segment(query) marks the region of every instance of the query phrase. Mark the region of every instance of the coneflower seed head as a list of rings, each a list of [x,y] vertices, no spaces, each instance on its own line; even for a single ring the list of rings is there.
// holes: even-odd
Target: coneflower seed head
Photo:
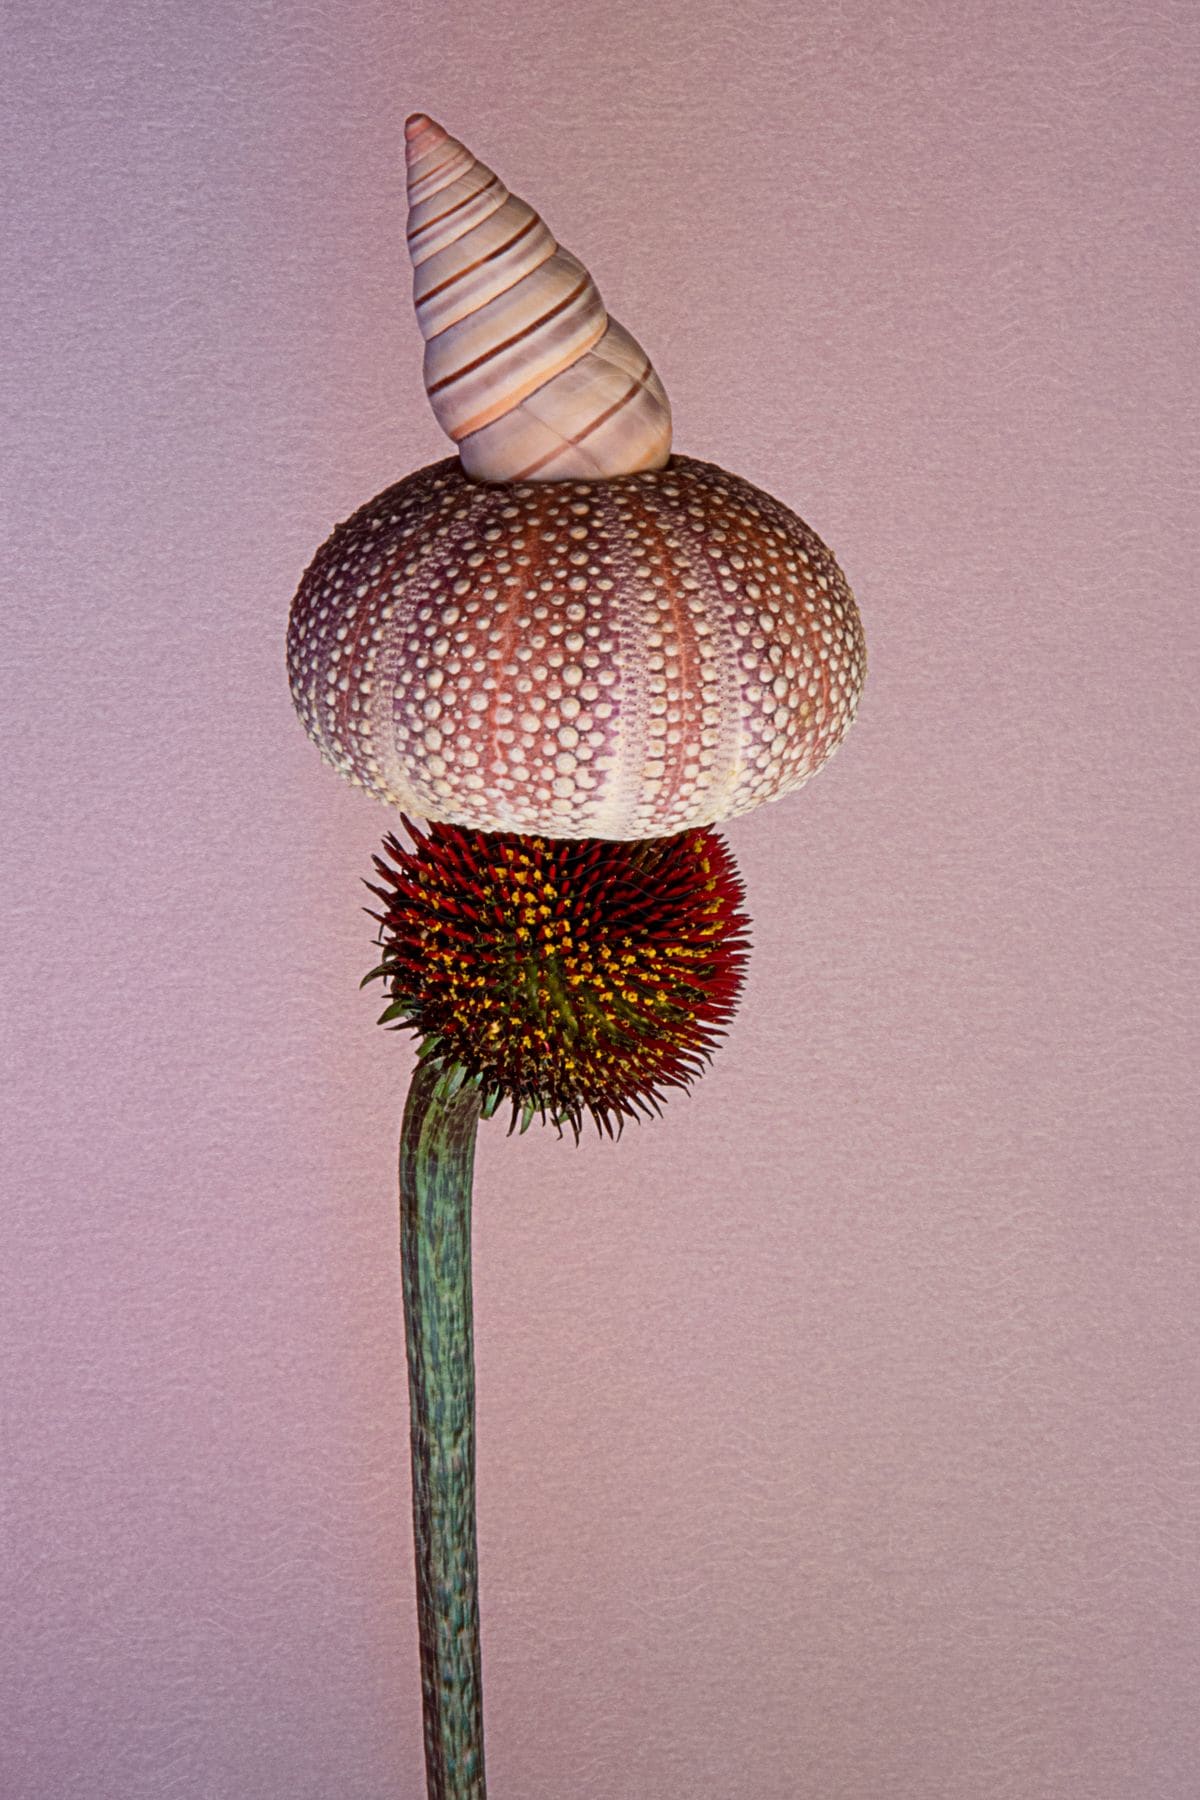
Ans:
[[[702,1071],[737,1004],[749,949],[742,885],[726,843],[709,827],[651,840],[562,839],[475,830],[436,822],[423,834],[405,817],[411,850],[390,835],[376,861],[380,962],[366,979],[383,979],[392,998],[380,1022],[417,1032],[424,1052],[461,1067],[480,1085],[485,1113],[508,1101],[523,1130],[535,1114],[578,1135],[585,1113],[612,1136],[612,1123],[658,1110],[666,1089],[685,1087]]]

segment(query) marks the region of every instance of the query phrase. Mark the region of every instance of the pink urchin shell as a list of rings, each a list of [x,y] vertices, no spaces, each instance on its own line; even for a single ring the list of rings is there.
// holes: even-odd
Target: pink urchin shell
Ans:
[[[335,530],[307,570],[293,604],[287,641],[291,687],[300,716],[325,758],[349,778],[404,811],[487,831],[624,839],[660,837],[739,815],[799,787],[831,755],[853,718],[865,671],[865,645],[855,601],[830,551],[797,516],[775,498],[713,465],[677,454],[664,469],[597,481],[487,485],[469,480],[455,457],[420,470],[381,494]]]

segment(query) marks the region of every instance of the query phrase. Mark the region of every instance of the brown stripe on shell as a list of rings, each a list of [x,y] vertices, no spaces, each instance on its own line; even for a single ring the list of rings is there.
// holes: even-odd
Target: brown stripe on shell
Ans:
[[[512,479],[518,481],[530,479],[536,472],[550,463],[566,448],[577,448],[591,435],[630,404],[635,397],[646,389],[645,375],[632,378],[627,392],[594,419],[564,440],[561,447],[547,453],[514,475]],[[645,366],[645,373],[652,372],[648,357]]]
[[[423,171],[409,184],[412,203],[422,205],[428,204],[434,197],[454,180],[467,173],[472,165],[472,160],[460,145],[433,167]],[[434,179],[448,170],[458,171],[440,183]]]
[[[410,247],[435,226],[458,213],[476,199],[500,185],[497,177],[493,174],[475,190],[441,213],[425,221],[407,232],[407,239]]]
[[[419,309],[427,305],[435,298],[475,273],[481,268],[505,255],[537,228],[539,221],[536,214],[528,219],[514,234],[503,243],[470,263],[425,292],[414,302]]]
[[[489,361],[526,339],[562,314],[582,296],[590,284],[589,278],[585,277],[567,296],[528,325],[508,338],[489,347],[486,351],[458,369],[433,383],[429,389],[430,395],[441,391],[484,365]]]

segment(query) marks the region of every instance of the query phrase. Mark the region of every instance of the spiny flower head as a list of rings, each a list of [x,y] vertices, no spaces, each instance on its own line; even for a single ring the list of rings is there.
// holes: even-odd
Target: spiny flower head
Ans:
[[[423,1053],[462,1068],[480,1086],[485,1117],[506,1100],[523,1131],[535,1115],[579,1134],[585,1113],[610,1135],[628,1118],[659,1111],[666,1089],[686,1087],[702,1071],[737,1004],[749,950],[743,888],[727,846],[709,826],[653,840],[564,839],[482,831],[436,822],[423,834],[405,817],[411,850],[389,835],[375,864],[381,962],[364,980],[383,979],[391,997],[380,1023],[417,1032]]]

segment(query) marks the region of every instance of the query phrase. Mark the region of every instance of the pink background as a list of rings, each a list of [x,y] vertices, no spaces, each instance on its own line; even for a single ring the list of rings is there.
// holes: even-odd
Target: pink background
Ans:
[[[4,1629],[0,1788],[8,1800],[374,1800],[423,1794],[393,1179],[407,1040],[378,1032],[362,878],[388,815],[325,770],[291,714],[282,655],[287,602],[314,547],[358,502],[447,447],[425,405],[403,245],[402,117],[426,108],[536,203],[655,358],[675,403],[677,447],[740,472],[795,506],[833,545],[862,603],[872,662],[860,723],[810,789],[731,827],[757,929],[749,986],[732,1035],[700,1089],[618,1145],[482,1133],[476,1226],[481,1548],[489,1775],[498,1800],[1190,1800],[1200,1781],[1200,1309],[1188,919],[1195,881],[1195,284],[1197,15],[1192,5],[843,3],[387,4],[11,4],[3,128],[12,180],[4,341],[19,383],[5,458],[6,1113],[2,1333]]]

